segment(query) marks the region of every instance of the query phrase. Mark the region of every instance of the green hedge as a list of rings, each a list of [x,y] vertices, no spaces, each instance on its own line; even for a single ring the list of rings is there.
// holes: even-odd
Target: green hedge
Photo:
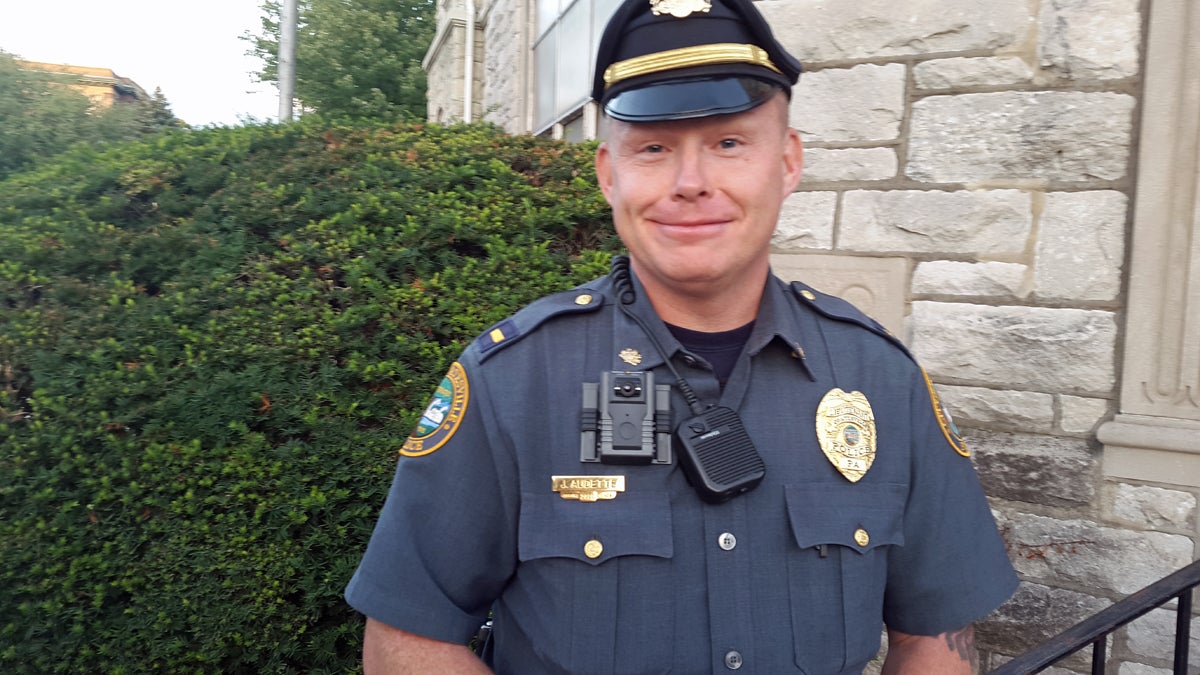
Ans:
[[[402,443],[450,361],[478,332],[534,298],[602,274],[617,243],[590,167],[593,148],[505,135],[492,127],[411,125],[351,129],[311,119],[292,125],[174,132],[100,152],[83,149],[0,183],[0,672],[343,672],[357,669],[362,620],[339,598],[370,533]]]

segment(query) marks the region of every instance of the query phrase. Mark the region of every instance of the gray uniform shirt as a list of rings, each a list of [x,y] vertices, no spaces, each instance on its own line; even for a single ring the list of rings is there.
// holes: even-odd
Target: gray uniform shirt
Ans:
[[[660,384],[673,380],[643,329],[616,309],[611,277],[541,300],[485,333],[461,355],[408,444],[365,556],[345,592],[350,605],[382,623],[440,640],[464,644],[494,609],[494,667],[498,673],[807,673],[858,673],[877,651],[883,622],[902,632],[931,635],[963,627],[996,607],[1013,592],[1017,582],[966,450],[940,415],[932,388],[905,350],[873,322],[840,300],[769,278],[754,329],[723,391],[705,362],[683,350],[655,314],[635,280],[636,301],[628,307],[642,317],[705,405],[719,404],[738,411],[767,469],[759,487],[720,505],[701,502],[678,465],[623,466],[580,462],[582,382],[597,382],[602,371],[651,370]],[[857,483],[841,474],[820,447],[816,421],[821,400],[833,388],[862,393],[872,409],[877,445],[873,463]],[[551,489],[555,475],[624,477],[625,489],[612,499],[568,500]],[[691,414],[678,391],[672,391],[673,425]]]

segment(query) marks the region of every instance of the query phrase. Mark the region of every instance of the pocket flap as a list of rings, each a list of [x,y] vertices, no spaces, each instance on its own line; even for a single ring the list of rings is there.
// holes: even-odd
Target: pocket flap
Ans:
[[[903,545],[903,513],[908,490],[905,484],[840,485],[811,484],[785,485],[786,502],[792,531],[799,548],[807,548],[829,544],[840,545],[863,554],[879,546],[890,545]]]
[[[569,558],[596,565],[618,556],[641,555],[668,558],[673,556],[672,524],[669,498],[663,493],[623,493],[613,500],[587,503],[564,499],[553,493],[522,493],[518,550],[520,561],[558,557]]]

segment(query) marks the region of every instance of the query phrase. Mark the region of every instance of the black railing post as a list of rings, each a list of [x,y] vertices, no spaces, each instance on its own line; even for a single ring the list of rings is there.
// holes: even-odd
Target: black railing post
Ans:
[[[1132,594],[991,671],[992,675],[1026,675],[1039,672],[1059,660],[1082,649],[1089,644],[1093,645],[1093,673],[1104,673],[1106,658],[1107,635],[1121,627],[1174,599],[1178,599],[1174,672],[1178,675],[1186,675],[1190,642],[1190,627],[1192,604],[1191,590],[1200,584],[1200,560],[1195,562]]]
[[[1188,588],[1179,595],[1177,605],[1175,649],[1173,670],[1176,675],[1187,675],[1190,644],[1190,627],[1192,608],[1192,590]]]
[[[1104,675],[1106,667],[1106,655],[1107,635],[1106,633],[1093,642],[1092,666],[1091,671],[1092,675]]]

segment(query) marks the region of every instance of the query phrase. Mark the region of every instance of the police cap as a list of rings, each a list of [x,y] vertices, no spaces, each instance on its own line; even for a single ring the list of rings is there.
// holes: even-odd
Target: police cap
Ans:
[[[629,122],[677,120],[740,112],[756,107],[782,89],[789,95],[800,74],[801,64],[780,45],[751,0],[624,0],[608,23],[599,44],[592,96],[610,117]]]

